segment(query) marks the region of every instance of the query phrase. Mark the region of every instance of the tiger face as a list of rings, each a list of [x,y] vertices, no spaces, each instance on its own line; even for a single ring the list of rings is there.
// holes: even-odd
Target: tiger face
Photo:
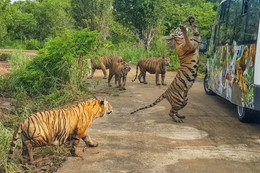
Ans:
[[[104,99],[99,101],[100,109],[99,109],[97,114],[96,117],[97,118],[102,117],[106,114],[108,115],[112,113],[113,109],[111,105]]]
[[[170,58],[168,57],[164,58],[166,57],[163,57],[163,62],[165,66],[169,66],[170,64]]]
[[[129,73],[131,69],[130,64],[130,62],[126,63],[128,62],[124,62],[122,63],[123,65],[122,73],[123,71],[124,75],[127,75],[128,71]]]
[[[184,36],[182,31],[180,27],[179,27],[173,32],[175,33],[171,34],[171,37],[176,40],[176,39],[181,40],[185,37]]]

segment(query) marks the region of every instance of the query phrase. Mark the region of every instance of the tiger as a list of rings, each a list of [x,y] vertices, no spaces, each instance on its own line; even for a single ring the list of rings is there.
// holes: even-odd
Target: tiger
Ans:
[[[243,74],[245,70],[247,65],[247,61],[249,53],[249,49],[248,46],[245,46],[241,55],[240,58],[237,59],[235,65],[235,75],[234,82],[236,82],[241,89],[245,92],[247,92],[246,80],[244,76],[243,78]]]
[[[98,62],[95,62],[93,58],[90,58],[90,63],[89,61],[91,72],[90,76],[87,78],[93,78],[93,76],[95,72],[96,69],[101,69],[103,73],[104,76],[103,79],[107,79],[107,74],[106,69],[109,69],[111,66],[113,62],[122,62],[123,60],[121,56],[113,55],[108,55],[110,56],[102,57],[98,57]]]
[[[109,70],[108,85],[110,88],[112,85],[110,83],[111,80],[114,75],[115,75],[115,85],[121,90],[126,90],[125,86],[126,84],[126,80],[128,72],[130,72],[131,68],[130,66],[130,62],[126,63],[128,62],[122,61],[124,62],[119,62],[113,63],[113,64],[110,68]]]
[[[32,163],[34,161],[33,156],[33,148],[38,147],[49,145],[61,145],[66,143],[71,142],[71,146],[70,153],[74,156],[79,156],[77,148],[81,138],[84,141],[86,145],[90,147],[94,147],[98,146],[98,143],[92,140],[88,134],[87,129],[96,118],[102,117],[106,114],[108,115],[112,113],[113,109],[111,105],[104,99],[92,99],[82,102],[80,102],[73,106],[68,108],[54,110],[52,111],[38,112],[27,117],[24,121],[19,124],[17,129],[14,133],[9,152],[8,160],[10,161],[14,152],[18,138],[21,136],[22,142],[22,155],[25,159],[29,157],[29,163]]]
[[[180,66],[175,77],[170,85],[166,91],[157,99],[151,104],[147,106],[138,109],[130,113],[133,114],[138,111],[152,107],[156,105],[164,99],[166,98],[171,105],[171,109],[169,115],[172,119],[178,123],[183,123],[184,116],[178,114],[178,111],[185,107],[188,101],[187,95],[189,90],[192,86],[195,81],[197,74],[199,63],[199,46],[201,42],[201,38],[199,33],[195,24],[195,18],[189,15],[188,21],[192,30],[193,35],[189,36],[186,29],[183,25],[180,25],[171,36],[172,39],[174,39],[176,46],[176,51],[178,56],[180,60]]]
[[[160,85],[159,80],[159,74],[161,74],[161,81],[162,85],[166,85],[166,83],[164,82],[166,71],[166,67],[169,66],[170,62],[170,58],[167,57],[167,58],[164,57],[159,59],[149,58],[140,60],[137,64],[136,69],[136,75],[134,79],[132,81],[133,83],[136,79],[137,78],[137,74],[140,83],[142,83],[147,84],[146,77],[146,72],[148,72],[151,74],[156,74],[155,80],[156,84],[156,85]],[[138,68],[139,66],[140,70],[140,74],[138,75]],[[140,79],[143,78],[143,80]]]

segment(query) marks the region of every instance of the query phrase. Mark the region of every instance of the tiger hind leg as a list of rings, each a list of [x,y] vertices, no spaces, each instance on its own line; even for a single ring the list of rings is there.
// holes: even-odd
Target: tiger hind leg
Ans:
[[[77,149],[80,139],[76,138],[75,137],[72,141],[71,151],[70,149],[70,151],[72,156],[79,157],[78,150]]]
[[[176,115],[179,113],[175,112],[172,112],[172,110],[169,114],[170,118],[171,116],[173,120],[178,123],[183,123],[183,120]]]
[[[24,141],[23,145],[23,149],[22,154],[24,159],[26,155],[29,156],[29,162],[30,164],[33,163],[34,159],[33,158],[33,148],[31,143],[30,140],[25,140],[27,141]]]

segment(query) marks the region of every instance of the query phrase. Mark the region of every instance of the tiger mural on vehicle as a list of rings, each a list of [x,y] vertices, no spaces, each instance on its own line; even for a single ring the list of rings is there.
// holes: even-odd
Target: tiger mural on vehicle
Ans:
[[[69,108],[59,109],[51,111],[38,112],[27,117],[24,121],[19,124],[17,129],[14,133],[13,138],[9,152],[9,160],[10,160],[17,142],[17,140],[21,135],[22,143],[22,156],[27,160],[29,155],[29,162],[32,163],[33,161],[33,148],[38,147],[49,145],[61,145],[70,141],[72,144],[70,151],[73,156],[78,156],[77,148],[81,138],[85,142],[86,146],[95,147],[99,144],[93,141],[90,137],[87,132],[88,127],[90,126],[94,119],[104,116],[106,114],[112,114],[112,106],[106,100],[102,99],[95,99],[82,102],[81,102]]]
[[[109,69],[112,65],[114,63],[118,62],[122,62],[123,60],[121,56],[113,55],[108,55],[110,56],[102,57],[98,57],[98,62],[95,62],[93,58],[90,58],[89,67],[91,69],[91,73],[89,77],[87,78],[93,78],[94,74],[96,69],[101,69],[104,75],[103,79],[107,79],[107,74],[106,69]]]
[[[166,85],[165,81],[164,83],[166,71],[166,67],[169,66],[170,62],[170,58],[166,57],[164,57],[159,59],[149,58],[140,60],[137,64],[136,69],[136,75],[134,79],[133,78],[132,82],[136,81],[137,75],[140,83],[142,83],[147,84],[146,77],[146,72],[148,72],[151,74],[155,74],[155,81],[156,85],[160,85],[159,80],[159,74],[161,74],[161,83],[162,85]],[[138,75],[138,70],[138,66],[140,70],[140,74]],[[143,81],[142,79],[143,77]]]
[[[119,62],[113,63],[109,70],[108,86],[111,87],[112,85],[110,83],[111,80],[114,75],[115,75],[115,83],[116,87],[117,87],[121,90],[126,90],[125,86],[126,84],[126,80],[128,72],[131,70],[130,63],[125,62],[123,61],[124,62]]]
[[[178,114],[178,111],[184,107],[185,107],[188,101],[187,95],[189,90],[192,86],[197,76],[198,67],[199,63],[199,46],[201,42],[201,38],[196,26],[194,17],[190,16],[187,19],[190,25],[192,30],[193,36],[188,36],[186,28],[182,25],[179,26],[171,36],[175,40],[176,50],[177,54],[180,60],[180,67],[174,79],[168,89],[156,100],[151,104],[147,106],[138,109],[130,113],[133,114],[138,111],[152,107],[156,105],[164,99],[166,98],[171,105],[171,109],[169,114],[173,119],[175,121],[179,123],[182,122],[185,117]]]

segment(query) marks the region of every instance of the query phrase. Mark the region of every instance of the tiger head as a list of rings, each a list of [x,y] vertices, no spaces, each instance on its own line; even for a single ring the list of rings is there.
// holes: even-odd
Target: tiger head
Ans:
[[[170,64],[170,58],[168,57],[163,57],[163,63],[165,66],[169,66]]]
[[[173,32],[175,33],[171,34],[171,37],[176,40],[182,40],[184,38],[183,33],[180,27],[179,27]]]
[[[129,71],[131,70],[130,63],[131,62],[126,63],[128,62],[122,62],[123,68],[122,66],[122,70],[121,70],[124,76],[126,76]]]
[[[113,109],[111,105],[104,99],[100,99],[102,100],[96,100],[98,103],[99,104],[95,106],[97,106],[97,110],[96,110],[97,112],[95,116],[95,118],[103,117],[106,113],[108,115],[112,113]]]

